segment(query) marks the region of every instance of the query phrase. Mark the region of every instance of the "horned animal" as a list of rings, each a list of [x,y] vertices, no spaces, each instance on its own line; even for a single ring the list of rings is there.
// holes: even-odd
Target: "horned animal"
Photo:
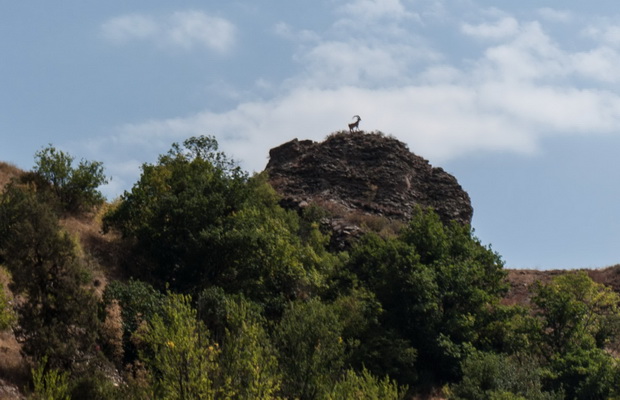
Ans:
[[[355,122],[348,124],[350,131],[351,132],[353,132],[355,128],[356,129],[359,131],[359,123],[361,120],[361,119],[358,114],[352,117],[355,118],[357,118],[356,122]]]

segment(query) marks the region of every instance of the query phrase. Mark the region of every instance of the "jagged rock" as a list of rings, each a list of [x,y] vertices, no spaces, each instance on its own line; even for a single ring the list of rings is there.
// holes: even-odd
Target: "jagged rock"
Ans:
[[[378,132],[368,133],[351,133],[342,131],[332,134],[323,142],[295,139],[271,150],[267,167],[270,183],[283,198],[282,205],[288,208],[298,208],[315,203],[336,212],[337,217],[353,212],[370,215],[379,215],[393,220],[408,221],[414,206],[432,207],[444,222],[455,221],[465,224],[471,223],[473,211],[469,197],[454,177],[442,169],[431,166],[428,161],[412,153],[404,143]],[[344,226],[351,227],[351,223],[341,220],[331,226],[336,234],[345,234]],[[355,235],[359,228],[349,230],[348,235]]]

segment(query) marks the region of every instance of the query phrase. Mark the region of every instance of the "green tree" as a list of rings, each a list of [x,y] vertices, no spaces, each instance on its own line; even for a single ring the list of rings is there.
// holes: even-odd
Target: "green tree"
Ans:
[[[34,389],[30,398],[34,400],[70,400],[69,389],[69,374],[60,370],[52,368],[47,368],[47,357],[43,357],[36,367],[31,370]]]
[[[132,335],[137,331],[142,322],[151,320],[156,314],[160,313],[164,298],[163,294],[155,289],[147,283],[137,280],[131,279],[127,282],[115,281],[111,281],[106,287],[103,298],[104,305],[108,306],[116,301],[120,307],[123,330],[122,347],[124,357],[123,362],[127,364],[134,362],[138,356],[136,347],[134,343],[131,339]]]
[[[532,340],[537,346],[538,353],[545,362],[546,372],[546,384],[551,388],[564,390],[568,399],[605,399],[618,394],[616,390],[620,373],[617,363],[604,349],[616,343],[620,332],[620,315],[618,307],[620,303],[620,296],[604,285],[595,283],[584,272],[562,274],[546,285],[538,285],[534,290],[533,302],[540,328]]]
[[[12,275],[15,293],[24,296],[25,300],[17,307],[18,319],[16,334],[24,342],[23,351],[37,360],[48,354],[50,367],[67,369],[93,351],[98,328],[96,299],[91,291],[85,288],[88,277],[87,271],[76,254],[74,242],[59,226],[56,214],[45,204],[40,203],[37,197],[27,188],[10,185],[0,199],[0,215],[9,217],[0,223],[0,254]]]
[[[352,370],[347,370],[343,378],[338,381],[331,390],[321,399],[330,400],[339,400],[343,399],[358,400],[396,400],[403,399],[408,389],[399,387],[397,383],[391,380],[387,377],[381,380],[372,375],[368,370],[363,369],[360,374]]]
[[[123,194],[121,205],[104,218],[105,227],[118,229],[138,257],[131,262],[132,273],[161,288],[168,284],[175,290],[196,294],[206,287],[219,286],[230,292],[241,292],[253,300],[264,302],[279,313],[286,302],[302,293],[307,294],[322,285],[320,270],[323,266],[323,260],[331,260],[330,256],[320,248],[320,234],[317,229],[313,239],[303,242],[299,237],[299,218],[295,213],[283,210],[278,204],[278,197],[262,175],[250,178],[217,150],[217,142],[208,136],[187,139],[182,146],[175,143],[169,153],[161,156],[156,165],[144,164],[141,178],[131,191]]]
[[[194,287],[204,281],[219,276],[218,260],[214,256],[214,246],[213,239],[224,232],[224,220],[240,210],[244,201],[248,198],[247,176],[221,153],[217,151],[218,146],[216,140],[207,136],[187,139],[182,146],[175,143],[167,154],[160,156],[157,164],[143,164],[141,178],[129,192],[124,192],[120,205],[104,218],[104,229],[115,228],[121,232],[125,240],[131,243],[137,258],[132,261],[134,267],[130,272],[162,287],[168,282],[172,288],[184,290]]]
[[[276,399],[281,383],[281,379],[278,369],[278,363],[275,350],[264,327],[266,323],[257,306],[240,296],[236,296],[227,300],[227,310],[225,335],[222,342],[222,352],[220,358],[220,366],[222,370],[222,374],[229,383],[235,399],[252,400],[265,400]]]
[[[69,212],[87,210],[104,202],[104,196],[98,191],[98,187],[108,182],[101,162],[81,160],[77,167],[73,167],[74,158],[67,153],[57,149],[51,145],[35,153],[35,165],[34,172],[44,179],[59,201],[63,209]]]
[[[505,291],[503,264],[498,255],[480,244],[469,227],[456,224],[444,225],[436,214],[429,210],[416,209],[411,222],[396,239],[387,239],[371,234],[366,236],[352,251],[346,268],[354,274],[351,286],[361,285],[375,294],[383,310],[380,319],[384,335],[399,338],[417,351],[417,365],[424,383],[458,379],[460,375],[459,364],[477,347],[487,346],[492,341],[483,334],[491,331],[486,328],[504,314],[496,312],[500,297]],[[410,377],[398,376],[399,381],[411,383]]]
[[[461,381],[451,386],[450,390],[452,399],[474,400],[495,399],[522,399],[533,400],[560,399],[564,398],[563,392],[548,392],[544,390],[542,380],[543,372],[541,367],[532,357],[522,354],[511,357],[501,354],[486,352],[475,352],[462,362],[463,376]]]
[[[161,314],[157,314],[151,319],[143,330],[136,333],[136,338],[145,346],[140,357],[145,364],[152,380],[155,398],[187,400],[202,399],[215,399],[220,391],[215,384],[218,372],[218,366],[219,348],[209,340],[208,330],[196,317],[196,312],[191,305],[191,297],[184,295],[168,294],[164,302]]]
[[[306,400],[320,398],[325,395],[337,379],[344,365],[346,345],[342,337],[343,325],[335,308],[316,299],[312,299],[307,302],[296,301],[290,304],[275,330],[274,341],[278,349],[279,361],[283,375],[282,392],[285,397]]]
[[[549,357],[557,353],[565,353],[574,348],[594,347],[602,348],[616,341],[620,334],[620,296],[608,287],[594,282],[583,272],[563,274],[557,277],[549,284],[535,286],[532,301],[536,306],[536,315],[542,325],[541,350],[544,355]]]

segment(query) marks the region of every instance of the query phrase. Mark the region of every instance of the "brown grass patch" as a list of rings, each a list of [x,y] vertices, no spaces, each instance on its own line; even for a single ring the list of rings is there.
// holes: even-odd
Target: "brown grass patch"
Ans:
[[[0,192],[4,190],[5,185],[9,183],[12,179],[18,177],[25,172],[12,164],[4,162],[0,162]]]
[[[92,285],[97,295],[101,296],[109,279],[116,279],[121,275],[119,267],[123,254],[123,248],[118,234],[113,232],[103,234],[102,229],[101,214],[98,210],[91,214],[68,216],[61,220],[61,225],[74,239],[79,249],[79,253],[86,265],[88,265],[92,276]]]

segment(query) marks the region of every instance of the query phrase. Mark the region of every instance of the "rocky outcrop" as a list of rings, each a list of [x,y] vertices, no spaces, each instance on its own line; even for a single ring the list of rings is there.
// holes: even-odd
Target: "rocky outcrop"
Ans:
[[[295,139],[271,150],[269,163],[266,168],[271,184],[283,198],[283,206],[290,208],[299,208],[312,203],[339,209],[340,213],[353,212],[382,216],[393,220],[406,221],[410,219],[413,208],[417,205],[433,208],[444,222],[455,221],[465,224],[471,223],[473,211],[468,194],[463,190],[454,177],[442,169],[431,166],[428,161],[410,152],[406,145],[396,139],[377,132],[369,133],[338,132],[331,135],[323,142]],[[340,225],[341,230],[354,230],[359,227],[339,221],[331,221]]]

